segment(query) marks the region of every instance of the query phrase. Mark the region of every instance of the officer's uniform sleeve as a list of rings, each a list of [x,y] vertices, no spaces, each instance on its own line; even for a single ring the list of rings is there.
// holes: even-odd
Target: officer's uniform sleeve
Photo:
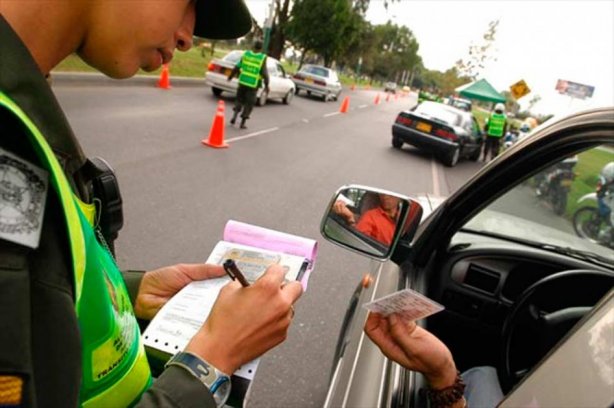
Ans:
[[[131,303],[134,307],[140,284],[144,275],[144,271],[122,271],[122,275],[130,297]]]
[[[195,377],[182,368],[177,366],[170,366],[157,378],[152,386],[142,397],[136,407],[140,408],[159,407],[194,408],[216,408],[216,404],[211,394],[206,386]]]

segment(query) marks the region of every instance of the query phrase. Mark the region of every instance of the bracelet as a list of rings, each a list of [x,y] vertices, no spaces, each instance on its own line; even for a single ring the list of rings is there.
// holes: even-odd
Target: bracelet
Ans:
[[[457,371],[456,379],[453,385],[439,390],[430,388],[426,391],[432,408],[439,408],[448,407],[456,403],[464,397],[464,391],[466,386],[462,379],[460,372]],[[466,408],[466,401],[464,405]]]

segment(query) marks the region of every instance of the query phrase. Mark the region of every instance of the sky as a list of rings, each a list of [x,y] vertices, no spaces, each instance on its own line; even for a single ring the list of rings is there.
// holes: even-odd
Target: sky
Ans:
[[[372,0],[365,18],[373,24],[384,24],[389,20],[399,25],[405,25],[412,31],[420,46],[419,53],[426,68],[443,71],[452,67],[457,60],[467,58],[469,47],[473,44],[483,44],[482,36],[487,31],[489,22],[499,19],[494,45],[496,60],[486,66],[479,78],[485,78],[499,91],[505,90],[522,78],[532,91],[518,101],[524,110],[536,94],[542,98],[531,110],[538,114],[562,114],[595,106],[614,106],[614,0],[454,0],[403,0],[390,3],[386,10],[383,0]],[[596,87],[592,97],[582,100],[559,94],[555,89],[558,78]],[[270,0],[245,0],[255,19],[261,24],[266,17]]]

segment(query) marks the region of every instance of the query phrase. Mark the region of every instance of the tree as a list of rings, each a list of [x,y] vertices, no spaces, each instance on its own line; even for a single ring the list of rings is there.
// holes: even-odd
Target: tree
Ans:
[[[286,26],[286,35],[290,41],[305,53],[312,51],[324,58],[324,65],[329,66],[332,62],[341,52],[353,30],[352,24],[353,20],[353,10],[350,3],[346,0],[297,0],[292,9],[291,17]]]
[[[465,60],[461,59],[456,62],[455,67],[462,76],[470,77],[472,81],[475,81],[485,66],[488,61],[496,61],[495,50],[492,48],[495,40],[496,31],[500,20],[494,20],[489,23],[487,31],[483,35],[483,44],[471,44],[469,48],[469,55]]]
[[[290,0],[275,0],[274,22],[271,31],[271,36],[269,46],[268,55],[280,60],[283,52],[286,40],[286,26],[290,16],[289,12],[290,8]]]

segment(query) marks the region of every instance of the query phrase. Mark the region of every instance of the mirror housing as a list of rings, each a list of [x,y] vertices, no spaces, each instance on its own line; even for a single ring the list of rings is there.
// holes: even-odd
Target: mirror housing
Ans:
[[[421,205],[416,201],[397,193],[365,186],[355,185],[348,185],[340,187],[333,196],[322,219],[320,230],[322,235],[328,240],[338,245],[371,258],[384,261],[390,258],[399,240],[411,241],[419,224],[423,213]]]

